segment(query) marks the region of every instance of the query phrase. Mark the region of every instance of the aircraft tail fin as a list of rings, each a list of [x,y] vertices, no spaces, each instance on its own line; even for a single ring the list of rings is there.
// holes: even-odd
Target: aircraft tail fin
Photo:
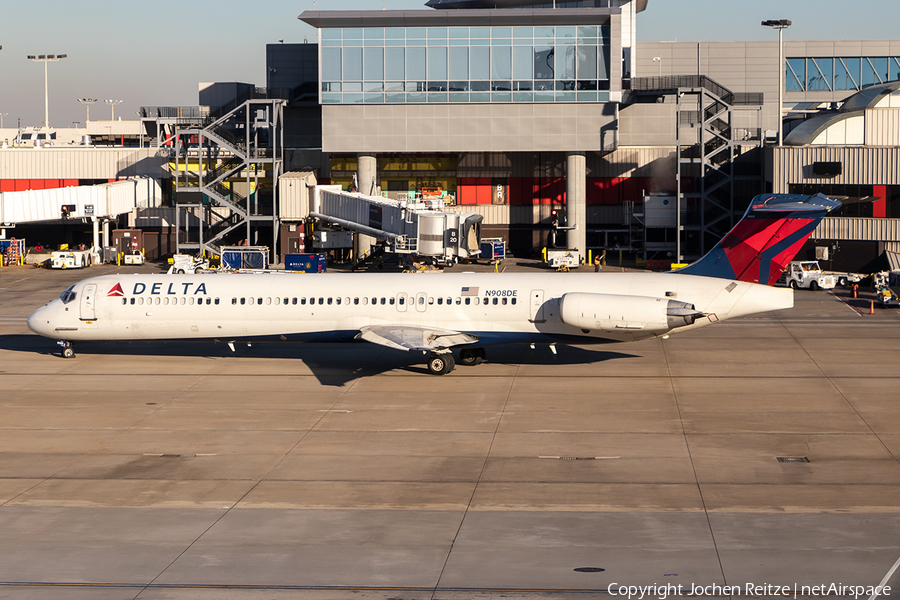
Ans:
[[[840,202],[819,193],[811,196],[794,194],[764,194],[754,197],[743,217],[716,246],[699,260],[677,271],[677,273],[731,279],[768,285],[773,285],[825,215],[829,212],[841,206]]]

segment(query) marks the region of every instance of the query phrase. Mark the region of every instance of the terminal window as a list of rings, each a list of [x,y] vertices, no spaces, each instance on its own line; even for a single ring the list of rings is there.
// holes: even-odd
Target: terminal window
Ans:
[[[900,57],[829,57],[807,58],[787,58],[785,65],[785,91],[805,92],[818,91],[857,91],[871,86],[900,80]]]
[[[582,102],[608,101],[610,85],[610,25],[589,25],[562,27],[500,27],[368,28],[321,29],[321,101],[326,104],[385,103]]]

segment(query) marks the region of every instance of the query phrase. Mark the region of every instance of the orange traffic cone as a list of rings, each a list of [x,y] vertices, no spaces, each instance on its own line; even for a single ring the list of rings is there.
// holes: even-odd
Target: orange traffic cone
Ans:
[[[874,308],[874,300],[870,300],[870,310],[869,314],[872,315],[876,314],[875,313]]]

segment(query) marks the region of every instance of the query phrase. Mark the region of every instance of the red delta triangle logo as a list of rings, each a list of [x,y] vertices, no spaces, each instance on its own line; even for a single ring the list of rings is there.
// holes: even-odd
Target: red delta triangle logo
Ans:
[[[107,295],[108,297],[113,296],[113,297],[118,296],[125,296],[124,292],[121,287],[120,283],[116,283],[114,287],[110,289]]]

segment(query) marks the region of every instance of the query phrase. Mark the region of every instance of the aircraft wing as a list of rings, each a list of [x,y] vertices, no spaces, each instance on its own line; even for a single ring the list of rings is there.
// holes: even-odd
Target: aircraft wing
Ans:
[[[459,345],[475,343],[479,340],[476,336],[456,331],[443,329],[405,325],[375,325],[363,327],[357,337],[367,341],[392,348],[403,350],[437,350]]]

